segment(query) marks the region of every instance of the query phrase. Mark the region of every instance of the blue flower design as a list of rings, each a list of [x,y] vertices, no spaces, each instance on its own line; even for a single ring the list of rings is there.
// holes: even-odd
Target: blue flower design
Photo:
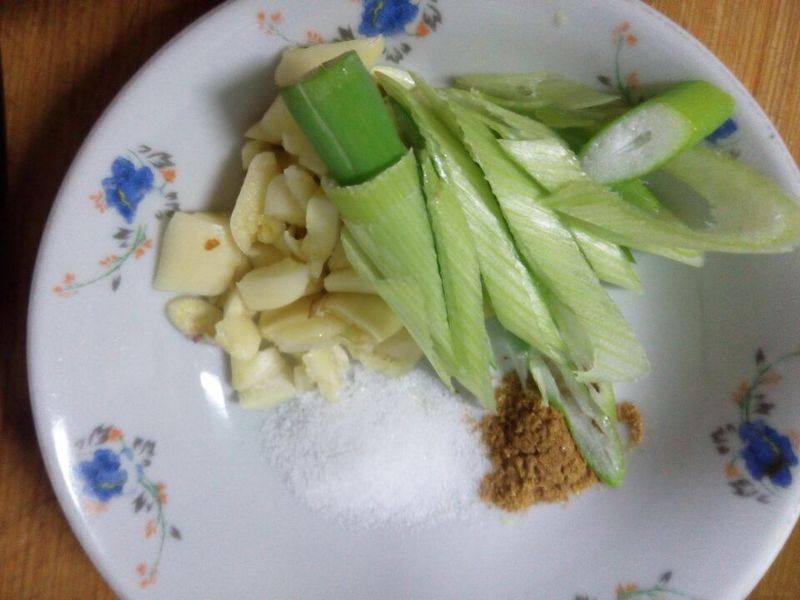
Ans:
[[[120,468],[119,456],[111,450],[103,448],[95,450],[92,460],[82,461],[78,467],[78,471],[86,483],[84,492],[91,495],[101,502],[106,502],[116,495],[120,495],[128,478],[127,472]]]
[[[738,126],[734,120],[729,118],[724,122],[714,131],[706,137],[706,140],[713,144],[715,144],[724,139],[730,136],[738,130]]]
[[[119,156],[112,164],[110,177],[103,179],[102,183],[105,193],[106,203],[117,210],[127,223],[132,223],[135,217],[137,208],[139,204],[153,187],[154,181],[154,176],[152,171],[149,167],[143,166],[137,169],[132,161]]]
[[[358,29],[359,33],[365,36],[372,36],[380,34],[395,35],[404,31],[405,25],[414,20],[419,12],[419,7],[410,0],[364,0],[364,5],[361,22]]]
[[[782,487],[788,487],[792,481],[791,467],[798,464],[798,458],[793,449],[791,440],[759,419],[742,423],[739,428],[739,436],[744,444],[741,455],[745,461],[747,469],[752,477],[757,480],[761,480],[765,475],[776,485]]]

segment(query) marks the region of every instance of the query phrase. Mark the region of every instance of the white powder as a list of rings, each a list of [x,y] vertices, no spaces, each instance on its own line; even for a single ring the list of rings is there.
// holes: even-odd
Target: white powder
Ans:
[[[418,369],[400,378],[388,378],[356,365],[338,404],[327,403],[318,393],[307,393],[270,411],[263,426],[265,446],[269,461],[284,475],[291,489],[312,508],[363,525],[387,523],[408,525],[463,515],[478,503],[478,486],[490,466],[474,424],[482,412],[468,405],[451,393],[427,370]]]

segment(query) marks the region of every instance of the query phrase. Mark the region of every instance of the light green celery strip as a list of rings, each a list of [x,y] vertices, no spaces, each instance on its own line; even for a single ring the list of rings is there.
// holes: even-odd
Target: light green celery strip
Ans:
[[[705,81],[687,81],[676,85],[667,91],[644,102],[610,122],[588,141],[581,151],[580,156],[585,171],[595,180],[602,183],[611,183],[633,179],[651,172],[663,165],[682,151],[695,145],[720,126],[733,112],[736,103],[729,94]]]
[[[649,370],[648,361],[631,328],[605,290],[584,257],[568,229],[562,225],[556,213],[538,202],[545,194],[501,149],[489,128],[470,111],[456,104],[448,103],[421,80],[416,80],[418,88],[424,92],[440,117],[459,133],[473,158],[481,167],[497,199],[514,238],[527,263],[558,300],[575,314],[589,343],[590,351],[576,362],[579,369],[577,376],[580,381],[608,381],[636,378]]]
[[[457,102],[463,106],[479,113],[487,120],[487,124],[503,138],[520,140],[559,139],[557,135],[548,127],[532,119],[502,107],[497,104],[480,92],[471,92],[455,89],[444,89],[439,91],[450,101]]]
[[[600,92],[556,73],[544,72],[500,74],[475,74],[456,77],[453,81],[455,86],[464,89],[476,89],[488,94],[504,99],[522,102],[532,107],[556,106],[563,109],[582,109],[606,104],[620,100],[619,95]]]
[[[661,219],[671,223],[683,223],[666,208],[641,180],[636,179],[618,183],[611,186],[624,200]],[[644,242],[640,242],[637,249],[695,267],[701,267],[704,262],[704,252],[694,249],[651,245]]]
[[[565,143],[556,137],[533,140],[497,140],[505,153],[550,192],[555,192],[569,182],[588,180],[576,156]],[[574,238],[589,263],[595,271],[600,279],[627,289],[641,291],[640,281],[626,252],[619,246],[601,237],[592,234],[578,224],[570,228]]]
[[[555,193],[545,199],[547,205],[582,222],[585,228],[592,233],[599,234],[616,243],[646,250],[650,247],[683,247],[701,250],[707,245],[690,229],[681,223],[669,222],[628,202],[612,190],[592,181],[588,180],[568,183]]]
[[[492,361],[490,341],[486,329],[483,308],[483,298],[478,260],[463,211],[450,184],[440,179],[427,153],[423,152],[420,157],[423,176],[423,185],[437,252],[451,334],[454,359],[454,373],[457,379],[480,400],[487,409],[495,411],[496,405],[491,378]]]
[[[800,209],[796,200],[787,195],[779,186],[748,166],[733,159],[724,153],[701,147],[696,147],[682,153],[664,166],[663,170],[671,176],[689,186],[709,205],[714,222],[708,228],[698,231],[696,235],[711,249],[730,252],[781,252],[800,241]]]
[[[466,217],[480,265],[482,277],[496,315],[500,321],[509,331],[554,359],[563,360],[565,348],[542,295],[539,283],[535,281],[518,254],[496,201],[478,166],[474,163],[460,143],[417,96],[415,92],[384,73],[378,71],[377,78],[387,93],[404,107],[416,122],[426,142],[426,147],[439,172],[454,189]]]
[[[615,420],[608,415],[609,407],[603,407],[599,402],[607,404],[609,397],[601,399],[599,393],[593,393],[592,387],[579,382],[570,371],[547,362],[544,358],[532,351],[530,366],[532,375],[543,394],[547,395],[549,403],[563,414],[574,439],[584,459],[604,483],[616,487],[622,485],[625,477],[625,457],[622,443],[615,425]]]
[[[481,114],[484,122],[503,139],[499,140],[504,150],[543,186],[550,191],[567,181],[586,178],[575,155],[557,134],[541,123],[498,106],[479,93],[448,89],[441,91],[448,99]],[[617,245],[603,237],[591,234],[579,225],[570,228],[582,251],[600,279],[627,289],[640,290],[640,282],[625,251]],[[528,161],[526,144],[532,144],[537,153],[536,160]],[[515,148],[519,150],[519,155],[514,152]]]
[[[371,180],[357,185],[341,187],[328,180],[325,185],[326,192],[337,207],[348,230],[357,244],[375,266],[383,279],[391,281],[410,279],[416,282],[419,296],[413,301],[424,306],[427,317],[427,327],[434,346],[435,356],[427,355],[444,381],[449,384],[448,370],[441,365],[452,365],[452,349],[443,293],[433,238],[422,192],[417,163],[413,153],[409,151],[402,159]]]
[[[341,236],[343,246],[349,262],[360,275],[373,284],[381,297],[399,318],[442,380],[449,386],[450,378],[447,372],[448,366],[436,351],[430,333],[426,306],[421,300],[423,293],[417,281],[410,276],[384,279],[348,230],[344,229]]]

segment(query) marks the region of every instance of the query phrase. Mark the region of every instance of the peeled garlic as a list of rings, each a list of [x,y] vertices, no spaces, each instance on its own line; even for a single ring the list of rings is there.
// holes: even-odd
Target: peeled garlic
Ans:
[[[225,298],[223,305],[223,318],[236,317],[243,317],[252,318],[255,313],[247,307],[244,303],[240,293],[236,286],[232,286],[229,290]]]
[[[213,338],[215,325],[222,317],[222,311],[208,301],[194,297],[183,296],[171,300],[166,307],[168,317],[174,326],[186,335],[190,337],[202,336]]]
[[[159,290],[208,296],[212,296],[223,293],[232,281],[237,270],[246,259],[234,243],[226,216],[219,213],[188,213],[178,212],[173,215],[164,233],[160,259],[153,287]]]
[[[313,176],[305,169],[297,165],[289,165],[283,172],[288,188],[296,200],[305,208],[309,200],[319,188],[319,186]]]
[[[339,336],[346,328],[345,322],[333,315],[315,315],[300,321],[293,322],[279,327],[274,326],[261,329],[262,333],[266,332],[264,337],[273,343],[283,352],[293,354],[333,345],[339,341]]]
[[[268,143],[258,139],[251,139],[246,141],[241,150],[243,170],[247,170],[254,157],[270,147]]]
[[[251,161],[230,218],[230,227],[234,240],[243,253],[248,255],[264,220],[264,200],[269,183],[278,172],[277,162],[274,154],[270,152],[262,152],[254,157]]]
[[[424,355],[414,340],[405,329],[401,329],[398,333],[376,346],[369,348],[355,344],[347,346],[352,356],[370,369],[395,377],[405,374],[413,368]]]
[[[301,226],[305,226],[306,222],[306,212],[303,205],[292,193],[287,183],[287,180],[284,174],[279,174],[273,178],[268,187],[266,192],[265,207],[265,215],[290,224]]]
[[[383,36],[369,37],[330,43],[325,43],[304,47],[290,47],[285,50],[275,72],[275,82],[280,87],[285,87],[299,80],[304,75],[324,63],[352,50],[357,52],[365,66],[369,68],[375,64],[382,54],[384,47]]]
[[[332,293],[323,297],[319,304],[319,310],[321,314],[332,314],[368,333],[373,339],[375,343],[379,343],[395,334],[402,329],[402,322],[379,296],[368,294],[346,293]]]
[[[339,232],[340,222],[338,212],[332,201],[322,194],[316,194],[309,199],[306,211],[306,235],[302,242],[302,250],[308,261],[310,276],[319,277],[325,262],[330,256],[339,238]]]
[[[330,257],[328,259],[327,264],[330,271],[335,271],[343,269],[350,268],[351,266],[347,258],[341,238],[339,238]]]
[[[314,388],[314,384],[309,378],[303,365],[296,365],[293,369],[293,381],[295,389],[299,393],[309,391]]]
[[[276,348],[268,348],[258,352],[247,361],[231,357],[231,364],[232,384],[235,390],[240,391],[259,385],[267,384],[272,376],[279,375],[286,375],[288,369],[285,360]]]
[[[344,382],[344,376],[349,364],[349,360],[347,354],[341,346],[335,345],[329,347],[311,350],[303,355],[302,361],[308,376],[319,388],[328,401],[332,402],[338,400],[338,393]]]
[[[268,266],[277,262],[284,258],[286,255],[273,245],[256,242],[251,248],[251,254],[249,257],[251,263],[254,268]]]
[[[271,332],[282,327],[304,321],[316,313],[314,306],[318,299],[311,297],[304,297],[286,306],[272,310],[264,310],[259,315],[259,321],[258,325],[263,337],[269,339]]]
[[[278,262],[268,266],[255,269],[243,277],[237,284],[239,290],[245,303],[250,309],[255,311],[275,309],[287,305],[308,294],[313,287],[313,282],[310,278],[307,266],[299,261],[287,257]]]
[[[329,273],[324,279],[323,285],[326,290],[330,292],[363,293],[372,294],[376,293],[374,287],[370,282],[363,278],[352,268],[346,268]]]
[[[257,327],[252,319],[242,316],[232,316],[219,321],[216,325],[216,333],[215,340],[231,356],[240,360],[247,360],[252,358],[258,350],[261,342],[261,337]]]
[[[284,131],[294,130],[298,128],[297,124],[288,109],[281,95],[278,95],[265,113],[258,125],[258,131],[263,137],[267,141],[273,144],[280,144]]]

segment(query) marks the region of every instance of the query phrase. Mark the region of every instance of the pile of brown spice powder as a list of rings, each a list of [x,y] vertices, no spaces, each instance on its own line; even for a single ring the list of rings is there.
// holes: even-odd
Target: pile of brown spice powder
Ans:
[[[489,452],[493,469],[482,480],[480,494],[482,499],[508,511],[521,511],[535,503],[564,501],[570,495],[584,490],[597,481],[597,477],[581,456],[560,412],[553,408],[541,404],[535,385],[524,391],[517,373],[508,373],[496,392],[497,414],[484,416],[478,426]]]
[[[629,402],[623,402],[617,405],[617,412],[618,420],[627,428],[629,437],[631,444],[636,445],[640,444],[644,438],[644,425],[642,417],[635,405]]]

